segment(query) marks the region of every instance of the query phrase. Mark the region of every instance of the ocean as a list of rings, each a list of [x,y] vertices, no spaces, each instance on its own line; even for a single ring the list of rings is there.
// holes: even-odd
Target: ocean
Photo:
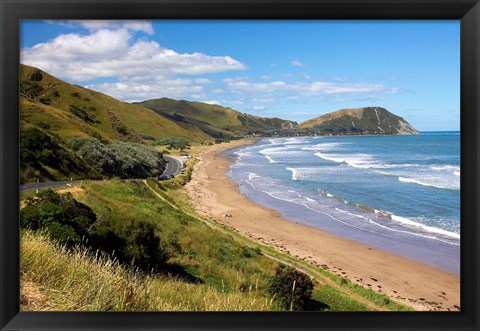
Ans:
[[[319,228],[338,236],[350,239],[431,265],[456,274],[460,274],[460,132],[425,132],[419,135],[385,136],[340,136],[273,138],[260,139],[254,144],[225,152],[223,156],[234,158],[228,174],[237,184],[241,193],[257,203],[278,211],[288,220]]]

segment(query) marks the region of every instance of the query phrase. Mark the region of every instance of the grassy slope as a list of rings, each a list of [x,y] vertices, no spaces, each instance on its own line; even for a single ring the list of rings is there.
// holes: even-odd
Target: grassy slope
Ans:
[[[210,230],[208,226],[201,224],[182,212],[174,209],[164,202],[160,200],[140,181],[118,181],[114,180],[106,183],[93,182],[86,184],[84,193],[78,199],[92,207],[96,214],[103,219],[115,220],[117,214],[125,218],[150,219],[158,225],[160,237],[167,241],[173,238],[177,239],[181,247],[180,252],[173,250],[174,255],[169,262],[186,268],[190,274],[219,289],[247,289],[252,286],[264,289],[266,276],[272,272],[277,263],[259,255],[248,257],[244,254],[243,247],[238,245],[228,237]]]
[[[158,187],[156,190],[163,198],[178,208],[204,222],[215,229],[219,230],[230,235],[237,241],[243,244],[260,249],[263,254],[273,259],[296,268],[306,273],[315,278],[317,284],[312,296],[316,300],[328,304],[331,310],[350,311],[380,310],[405,311],[413,310],[412,308],[397,302],[385,295],[352,283],[346,278],[340,277],[300,260],[278,251],[272,247],[256,242],[251,239],[239,234],[235,231],[209,220],[196,215],[195,208],[191,203],[185,191],[177,188],[181,187],[181,178],[177,178],[172,180],[163,182],[149,181],[150,187]],[[194,165],[192,161],[191,168]]]
[[[48,241],[44,236],[26,231],[21,235],[21,292],[20,298],[21,310],[74,311],[107,311],[111,310],[128,311],[181,311],[204,310],[271,310],[275,308],[271,301],[258,296],[254,290],[245,292],[226,292],[215,288],[207,284],[193,284],[170,278],[158,276],[145,276],[123,267],[102,256],[92,256],[81,250],[71,252]]]
[[[23,96],[22,95],[20,117],[26,121],[35,125],[40,121],[50,124],[50,131],[57,134],[63,139],[68,139],[74,136],[91,136],[93,132],[100,134],[103,138],[112,139],[136,141],[139,134],[145,134],[159,139],[173,136],[182,137],[193,142],[200,142],[211,138],[202,131],[192,127],[186,128],[160,115],[149,109],[140,106],[122,102],[104,94],[75,85],[69,84],[41,71],[43,78],[37,83],[44,89],[34,101]],[[75,116],[68,110],[70,105],[74,105],[86,111],[98,123],[86,123]],[[129,135],[121,135],[112,126],[112,116],[109,111],[129,129]],[[20,73],[20,81],[28,81],[31,73],[39,69],[22,65]],[[41,104],[40,98],[50,98],[50,105]]]
[[[301,127],[312,127],[323,124],[325,122],[330,120],[337,119],[343,116],[349,116],[354,118],[361,119],[363,116],[363,112],[364,112],[363,108],[354,108],[350,109],[343,109],[333,112],[325,114],[319,117],[308,120],[301,123],[300,124]]]
[[[233,109],[199,102],[186,101],[182,100],[181,101],[165,98],[144,101],[139,104],[156,111],[161,114],[171,117],[179,115],[195,123],[195,125],[215,136],[240,136],[248,132],[260,130],[270,130],[296,126],[295,122],[274,118],[264,118],[241,113]]]
[[[166,98],[162,98],[144,101],[138,104],[151,109],[158,113],[172,118],[176,114],[186,118],[186,121],[193,123],[198,127],[214,136],[218,137],[223,136],[232,137],[237,135],[233,131],[246,132],[246,130],[237,118],[238,112],[229,108],[197,102],[179,101]]]
[[[39,235],[24,233],[22,237],[21,277],[22,289],[22,307],[26,310],[44,309],[49,310],[215,310],[268,310],[277,309],[265,293],[266,284],[279,260],[283,263],[293,265],[314,276],[318,281],[313,294],[312,309],[318,308],[323,301],[332,310],[363,311],[373,309],[405,309],[387,298],[364,288],[355,286],[341,278],[255,242],[215,223],[196,216],[181,185],[184,179],[177,178],[158,186],[156,181],[150,180],[146,183],[134,180],[115,180],[104,182],[84,182],[81,189],[72,192],[78,200],[90,205],[101,219],[138,218],[153,220],[158,226],[159,235],[163,240],[175,237],[181,246],[168,263],[180,265],[201,282],[191,283],[162,276],[145,277],[125,268],[113,264],[105,258],[92,259],[83,252],[72,254],[54,246]],[[159,199],[152,189],[164,198]],[[173,206],[165,200],[174,202]],[[259,248],[263,254],[257,254]]]

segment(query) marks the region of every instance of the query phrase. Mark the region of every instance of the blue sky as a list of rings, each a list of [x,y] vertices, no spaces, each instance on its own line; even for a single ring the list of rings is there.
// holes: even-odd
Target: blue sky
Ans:
[[[368,106],[381,106],[402,117],[419,130],[460,130],[460,21],[175,21],[161,20],[155,21],[21,21],[21,63],[38,67],[66,81],[100,91],[127,102],[163,97],[216,103],[255,115],[288,119],[300,122],[338,109]]]

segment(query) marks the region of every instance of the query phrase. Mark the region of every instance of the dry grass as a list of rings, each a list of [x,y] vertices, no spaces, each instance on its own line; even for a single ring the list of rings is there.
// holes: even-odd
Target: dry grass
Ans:
[[[179,280],[166,278],[162,276],[147,276],[121,266],[117,263],[101,255],[92,255],[81,249],[72,252],[63,247],[54,245],[43,236],[25,230],[21,237],[21,309],[25,311],[185,311],[205,310],[216,311],[275,310],[272,302],[257,295],[253,289],[247,292],[225,292],[203,284],[191,284]]]

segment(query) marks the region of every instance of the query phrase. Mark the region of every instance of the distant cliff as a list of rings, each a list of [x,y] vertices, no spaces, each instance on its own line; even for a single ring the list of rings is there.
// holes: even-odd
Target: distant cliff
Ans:
[[[380,107],[363,107],[365,108],[342,109],[301,123],[300,127],[318,134],[382,134],[388,135],[407,134],[418,134],[420,133],[401,117],[393,114],[384,108]]]

